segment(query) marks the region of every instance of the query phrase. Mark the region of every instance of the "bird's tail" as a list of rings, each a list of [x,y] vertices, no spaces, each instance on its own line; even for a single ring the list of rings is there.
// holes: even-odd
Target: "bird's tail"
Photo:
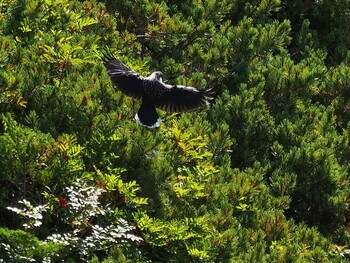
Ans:
[[[142,103],[140,108],[136,114],[135,116],[135,120],[140,124],[146,127],[151,128],[155,128],[159,127],[161,123],[161,119],[158,114],[154,106]]]

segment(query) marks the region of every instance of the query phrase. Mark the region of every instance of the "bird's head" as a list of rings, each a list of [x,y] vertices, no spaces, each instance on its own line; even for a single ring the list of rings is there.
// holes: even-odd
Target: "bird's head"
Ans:
[[[163,76],[162,72],[158,71],[156,71],[154,72],[150,75],[151,80],[152,79],[154,79],[159,81],[162,82],[162,78]]]

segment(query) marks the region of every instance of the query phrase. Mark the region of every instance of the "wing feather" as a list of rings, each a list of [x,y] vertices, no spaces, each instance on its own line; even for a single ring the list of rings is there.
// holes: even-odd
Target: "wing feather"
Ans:
[[[120,91],[127,95],[136,99],[141,99],[143,92],[143,87],[142,83],[143,81],[143,77],[138,75],[136,72],[129,68],[121,62],[114,57],[113,55],[106,53],[103,58],[103,61],[109,75],[114,85],[117,86]]]
[[[184,112],[191,111],[204,106],[209,105],[209,101],[213,99],[211,90],[200,89],[192,87],[180,85],[170,85],[164,84],[165,90],[161,97],[156,100],[156,106],[168,112]]]

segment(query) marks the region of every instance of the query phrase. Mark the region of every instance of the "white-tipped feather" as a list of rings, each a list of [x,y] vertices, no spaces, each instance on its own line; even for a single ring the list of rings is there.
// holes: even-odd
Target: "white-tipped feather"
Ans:
[[[142,123],[139,118],[137,113],[136,112],[134,119],[135,117],[136,122],[141,125],[148,128],[158,128],[160,126],[161,122],[162,122],[160,116],[157,120],[153,125],[149,126]]]

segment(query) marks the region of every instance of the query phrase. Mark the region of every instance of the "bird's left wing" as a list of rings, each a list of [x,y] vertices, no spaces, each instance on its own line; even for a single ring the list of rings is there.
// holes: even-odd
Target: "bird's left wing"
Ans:
[[[209,105],[209,101],[213,99],[211,90],[200,89],[192,87],[180,85],[170,85],[162,83],[165,89],[161,97],[156,100],[155,106],[156,106],[168,112],[184,112],[194,110],[200,107],[204,106]]]
[[[113,83],[125,94],[136,99],[141,99],[143,92],[143,87],[142,83],[144,78],[140,76],[134,71],[126,66],[112,55],[110,54],[104,54],[103,61],[109,75]]]

